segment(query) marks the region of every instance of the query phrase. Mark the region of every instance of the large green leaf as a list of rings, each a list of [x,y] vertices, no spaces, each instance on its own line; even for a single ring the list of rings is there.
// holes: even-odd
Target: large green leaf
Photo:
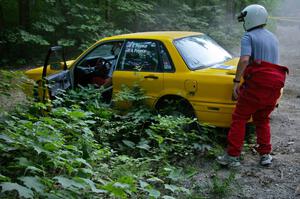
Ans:
[[[157,198],[159,198],[161,194],[159,193],[161,192],[155,189],[150,189],[146,191],[148,192],[150,197]]]
[[[138,144],[136,147],[142,149],[149,151],[150,148],[152,148],[148,145],[149,143],[150,142],[144,139],[142,139]]]
[[[124,189],[123,188],[123,187],[126,188],[123,186],[124,187],[117,186],[122,184],[118,183],[118,184],[113,183],[109,183],[107,184],[106,185],[102,187],[104,189],[115,196],[119,198],[126,198],[126,193]]]
[[[30,189],[33,189],[38,192],[41,193],[44,191],[45,187],[41,182],[39,178],[38,177],[26,176],[25,177],[21,177],[19,178],[23,183],[24,185]]]
[[[26,172],[29,171],[35,174],[37,173],[40,174],[45,174],[45,171],[34,166],[27,166],[25,170]]]
[[[131,141],[127,140],[122,140],[123,143],[127,146],[133,149],[135,147],[135,143]]]
[[[81,158],[76,158],[75,161],[81,163],[90,168],[93,168],[91,166],[85,159]]]
[[[150,184],[142,180],[140,180],[139,183],[140,183],[140,187],[143,189],[149,186],[150,186]]]
[[[82,183],[80,183],[72,179],[69,179],[65,177],[61,176],[57,176],[53,178],[53,179],[57,180],[59,184],[61,184],[62,187],[68,189],[72,188],[71,189],[77,188],[75,189],[84,189],[85,187],[86,186]]]
[[[10,178],[6,176],[5,176],[0,173],[0,182],[5,182],[10,181]]]
[[[85,179],[81,178],[85,183],[89,185],[92,191],[92,192],[97,193],[107,193],[107,191],[101,189],[97,189],[94,182],[93,181],[89,179]]]
[[[39,154],[43,152],[46,152],[46,150],[45,150],[39,146],[37,145],[33,145],[34,150]]]
[[[4,140],[6,143],[12,143],[14,142],[13,138],[12,140],[10,136],[9,138],[9,136],[4,134],[0,134],[0,139]]]
[[[161,197],[164,199],[177,199],[173,197],[172,196],[165,195]]]
[[[75,110],[73,111],[68,113],[69,116],[74,119],[81,119],[87,117],[88,114],[85,112],[77,110]]]
[[[173,193],[179,190],[179,187],[175,185],[167,184],[163,185],[165,186],[165,189],[167,189],[173,192]]]
[[[12,191],[16,190],[18,193],[20,197],[29,198],[33,198],[34,196],[33,191],[27,188],[16,183],[4,182],[5,183],[1,183],[0,185],[2,188],[2,192],[11,191]]]

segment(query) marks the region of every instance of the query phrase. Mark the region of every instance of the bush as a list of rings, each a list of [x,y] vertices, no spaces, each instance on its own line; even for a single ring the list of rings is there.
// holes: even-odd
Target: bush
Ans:
[[[29,106],[20,107],[13,113],[8,114],[6,120],[0,122],[0,159],[1,163],[0,184],[2,189],[0,197],[49,198],[59,198],[63,197],[74,198],[107,198],[111,197],[124,198],[161,198],[184,197],[192,192],[181,185],[187,179],[184,171],[178,166],[171,166],[180,158],[184,158],[198,151],[204,151],[208,149],[206,134],[194,130],[186,131],[181,127],[194,121],[188,118],[158,115],[145,107],[142,102],[145,97],[140,89],[136,87],[132,90],[124,89],[116,99],[121,100],[131,100],[134,106],[129,110],[125,111],[110,107],[101,100],[102,90],[91,86],[61,93],[52,104],[45,104],[32,101]]]

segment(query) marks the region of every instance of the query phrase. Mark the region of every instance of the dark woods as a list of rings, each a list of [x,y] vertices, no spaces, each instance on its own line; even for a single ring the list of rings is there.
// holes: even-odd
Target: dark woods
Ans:
[[[79,53],[85,49],[91,44],[105,36],[131,32],[166,30],[175,30],[196,31],[203,32],[212,36],[224,45],[231,47],[242,29],[236,28],[235,15],[247,4],[259,1],[251,0],[186,0],[182,1],[176,0],[168,1],[156,0],[152,1],[140,0],[88,0],[84,1],[74,0],[0,0],[0,66],[14,65],[19,66],[35,63],[40,63],[47,49],[51,45],[64,45],[67,51],[68,58],[76,57]],[[274,5],[275,0],[260,0],[259,2],[269,7]]]

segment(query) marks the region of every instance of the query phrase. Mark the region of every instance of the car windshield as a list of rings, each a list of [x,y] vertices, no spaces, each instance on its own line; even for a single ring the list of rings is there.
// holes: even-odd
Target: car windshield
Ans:
[[[183,58],[185,62],[191,70],[206,68],[213,65],[224,62],[225,61],[232,58],[232,56],[224,49],[220,46],[213,40],[209,37],[205,35],[198,35],[196,36],[192,36],[175,40],[174,43],[179,52]]]

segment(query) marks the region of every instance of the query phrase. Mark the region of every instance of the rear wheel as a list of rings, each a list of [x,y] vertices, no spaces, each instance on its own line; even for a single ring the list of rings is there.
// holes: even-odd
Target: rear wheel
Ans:
[[[157,110],[160,111],[158,112],[164,115],[181,116],[189,117],[190,118],[194,118],[195,116],[193,108],[188,101],[182,98],[183,99],[170,99],[166,98],[162,100],[161,100],[157,106]]]
[[[160,100],[157,104],[156,108],[159,113],[163,115],[169,115],[177,117],[183,116],[189,118],[193,119],[197,117],[196,116],[194,110],[192,106],[186,99],[178,97],[173,97],[169,98],[164,98]],[[191,130],[199,130],[199,126],[198,122],[194,122],[186,126],[184,126],[184,130],[188,131]]]

